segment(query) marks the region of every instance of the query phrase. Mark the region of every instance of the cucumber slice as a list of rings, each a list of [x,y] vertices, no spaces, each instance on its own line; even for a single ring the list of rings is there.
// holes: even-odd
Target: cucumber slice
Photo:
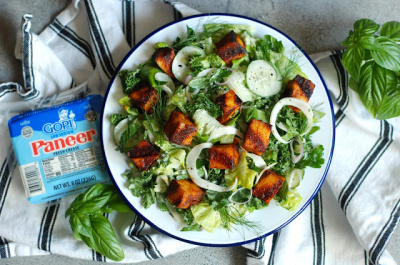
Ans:
[[[172,65],[172,71],[176,79],[180,81],[181,82],[183,82],[185,78],[189,75],[191,70],[190,65],[190,60],[196,52],[202,56],[205,56],[205,53],[201,48],[193,46],[187,46],[179,50],[174,59]]]
[[[238,97],[244,102],[251,101],[257,99],[257,95],[253,94],[244,84],[245,80],[245,74],[241,72],[237,72],[230,80],[227,85],[229,89],[233,90]],[[226,79],[225,77],[225,81],[229,79],[231,77],[227,77]]]
[[[278,78],[277,72],[275,70],[269,63],[263,60],[256,60],[251,62],[248,66],[246,74],[246,78],[247,84],[250,90],[255,94],[262,97],[268,97],[277,94],[281,90],[282,86],[282,82]]]
[[[121,121],[114,127],[114,131],[113,135],[114,141],[117,146],[117,147],[121,147],[120,146],[121,137],[123,133],[128,127],[128,118],[125,119]]]

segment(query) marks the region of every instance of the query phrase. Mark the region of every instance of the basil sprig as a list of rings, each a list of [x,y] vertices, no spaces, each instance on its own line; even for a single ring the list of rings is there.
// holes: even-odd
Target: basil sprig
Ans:
[[[108,185],[97,183],[92,186],[85,192],[77,196],[65,213],[65,217],[70,217],[69,222],[73,231],[75,238],[84,242],[87,246],[108,258],[115,261],[121,261],[124,257],[124,252],[109,220],[104,217],[104,213],[110,213],[115,210],[121,212],[127,212],[131,211],[130,209],[119,195],[117,191],[112,185]]]
[[[350,31],[348,37],[341,43],[349,48],[344,52],[342,60],[344,66],[350,75],[349,85],[359,96],[362,103],[374,118],[379,119],[386,119],[400,116],[400,46],[398,45],[400,41],[400,22],[391,21],[383,24],[380,29],[380,25],[369,19],[360,19],[354,23],[354,31]],[[381,32],[378,33],[379,27]]]

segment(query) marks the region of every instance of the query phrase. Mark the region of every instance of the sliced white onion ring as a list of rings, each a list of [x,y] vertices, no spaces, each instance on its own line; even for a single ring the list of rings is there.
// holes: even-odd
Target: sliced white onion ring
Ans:
[[[204,179],[208,180],[208,173],[204,165],[202,168],[204,172],[205,176],[204,175]]]
[[[303,140],[298,137],[296,137],[291,140],[289,145],[291,154],[291,159],[294,164],[298,163],[303,157],[304,155],[304,146],[302,141]],[[295,155],[293,147],[293,143],[296,142],[299,144],[300,152],[300,154],[299,155]]]
[[[266,167],[266,163],[265,162],[263,158],[262,160],[262,157],[252,153],[248,152],[247,155],[248,156],[253,159],[253,161],[255,165],[256,166],[261,169],[265,167]]]
[[[160,88],[167,93],[168,97],[172,97],[173,95],[173,90],[175,90],[175,86],[171,77],[168,75],[164,73],[158,72],[160,73],[156,73],[154,77],[158,81],[166,82],[166,84],[161,85]]]
[[[244,202],[237,202],[232,199],[233,196],[238,192],[243,189],[247,189],[244,187],[239,188],[237,191],[236,191],[232,193],[228,199],[231,203],[238,204],[245,204],[251,200],[252,196],[252,189],[250,189],[250,194],[248,199]]]
[[[273,163],[267,166],[258,174],[256,178],[254,186],[255,185],[259,182],[259,181],[261,177],[265,171],[270,169],[278,163],[275,163],[277,162]]]
[[[288,126],[285,124],[281,122],[280,122],[276,124],[277,127],[286,132],[288,131]]]
[[[313,113],[312,109],[308,103],[302,100],[296,98],[290,97],[285,97],[287,98],[283,98],[276,103],[271,113],[270,124],[271,122],[272,128],[272,132],[275,137],[278,141],[286,144],[290,142],[285,140],[279,135],[279,134],[276,127],[276,120],[280,110],[285,106],[288,105],[293,106],[299,108],[303,112],[307,119],[307,125],[306,129],[303,133],[302,135],[308,133],[311,129],[313,125]]]
[[[295,190],[300,185],[303,175],[304,171],[300,169],[293,169],[290,173],[286,180],[288,182],[288,186],[289,190]]]
[[[188,85],[188,84],[193,78],[193,76],[189,74],[187,77],[186,75],[186,77],[183,81],[184,84],[187,85]]]
[[[198,175],[196,165],[197,158],[198,158],[202,150],[206,148],[210,148],[214,145],[211,143],[204,143],[197,145],[191,149],[187,156],[186,161],[186,167],[189,175],[194,183],[198,186],[205,189],[212,190],[219,192],[224,192],[233,190],[236,187],[237,183],[237,178],[235,178],[235,182],[231,185],[227,187],[220,186],[203,179]]]

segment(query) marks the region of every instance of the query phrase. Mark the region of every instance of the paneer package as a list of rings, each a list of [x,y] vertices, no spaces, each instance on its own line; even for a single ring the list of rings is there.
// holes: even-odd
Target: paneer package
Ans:
[[[62,197],[82,192],[95,183],[104,183],[110,181],[101,147],[100,122],[100,116],[103,99],[100,95],[90,95],[86,97],[47,108],[31,111],[14,117],[9,120],[9,129],[20,172],[27,197],[30,202],[36,204],[55,200]]]

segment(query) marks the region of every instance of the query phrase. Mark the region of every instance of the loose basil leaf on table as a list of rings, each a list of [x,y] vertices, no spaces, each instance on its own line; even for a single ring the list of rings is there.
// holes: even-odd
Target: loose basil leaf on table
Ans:
[[[379,119],[389,119],[400,115],[400,47],[398,43],[400,40],[400,22],[391,21],[382,25],[379,35],[377,35],[380,25],[369,19],[362,19],[354,22],[354,31],[349,31],[349,36],[341,43],[349,48],[344,53],[342,59],[343,64],[350,76],[349,85],[359,96],[362,103],[374,118]]]
[[[115,261],[121,261],[124,257],[124,252],[120,243],[115,233],[109,220],[104,217],[104,213],[110,213],[115,210],[119,212],[129,212],[130,208],[125,203],[116,190],[112,185],[108,185],[96,183],[83,193],[77,196],[65,213],[65,217],[70,217],[69,222],[74,233],[74,237],[78,240],[82,240],[87,246],[108,258]]]

